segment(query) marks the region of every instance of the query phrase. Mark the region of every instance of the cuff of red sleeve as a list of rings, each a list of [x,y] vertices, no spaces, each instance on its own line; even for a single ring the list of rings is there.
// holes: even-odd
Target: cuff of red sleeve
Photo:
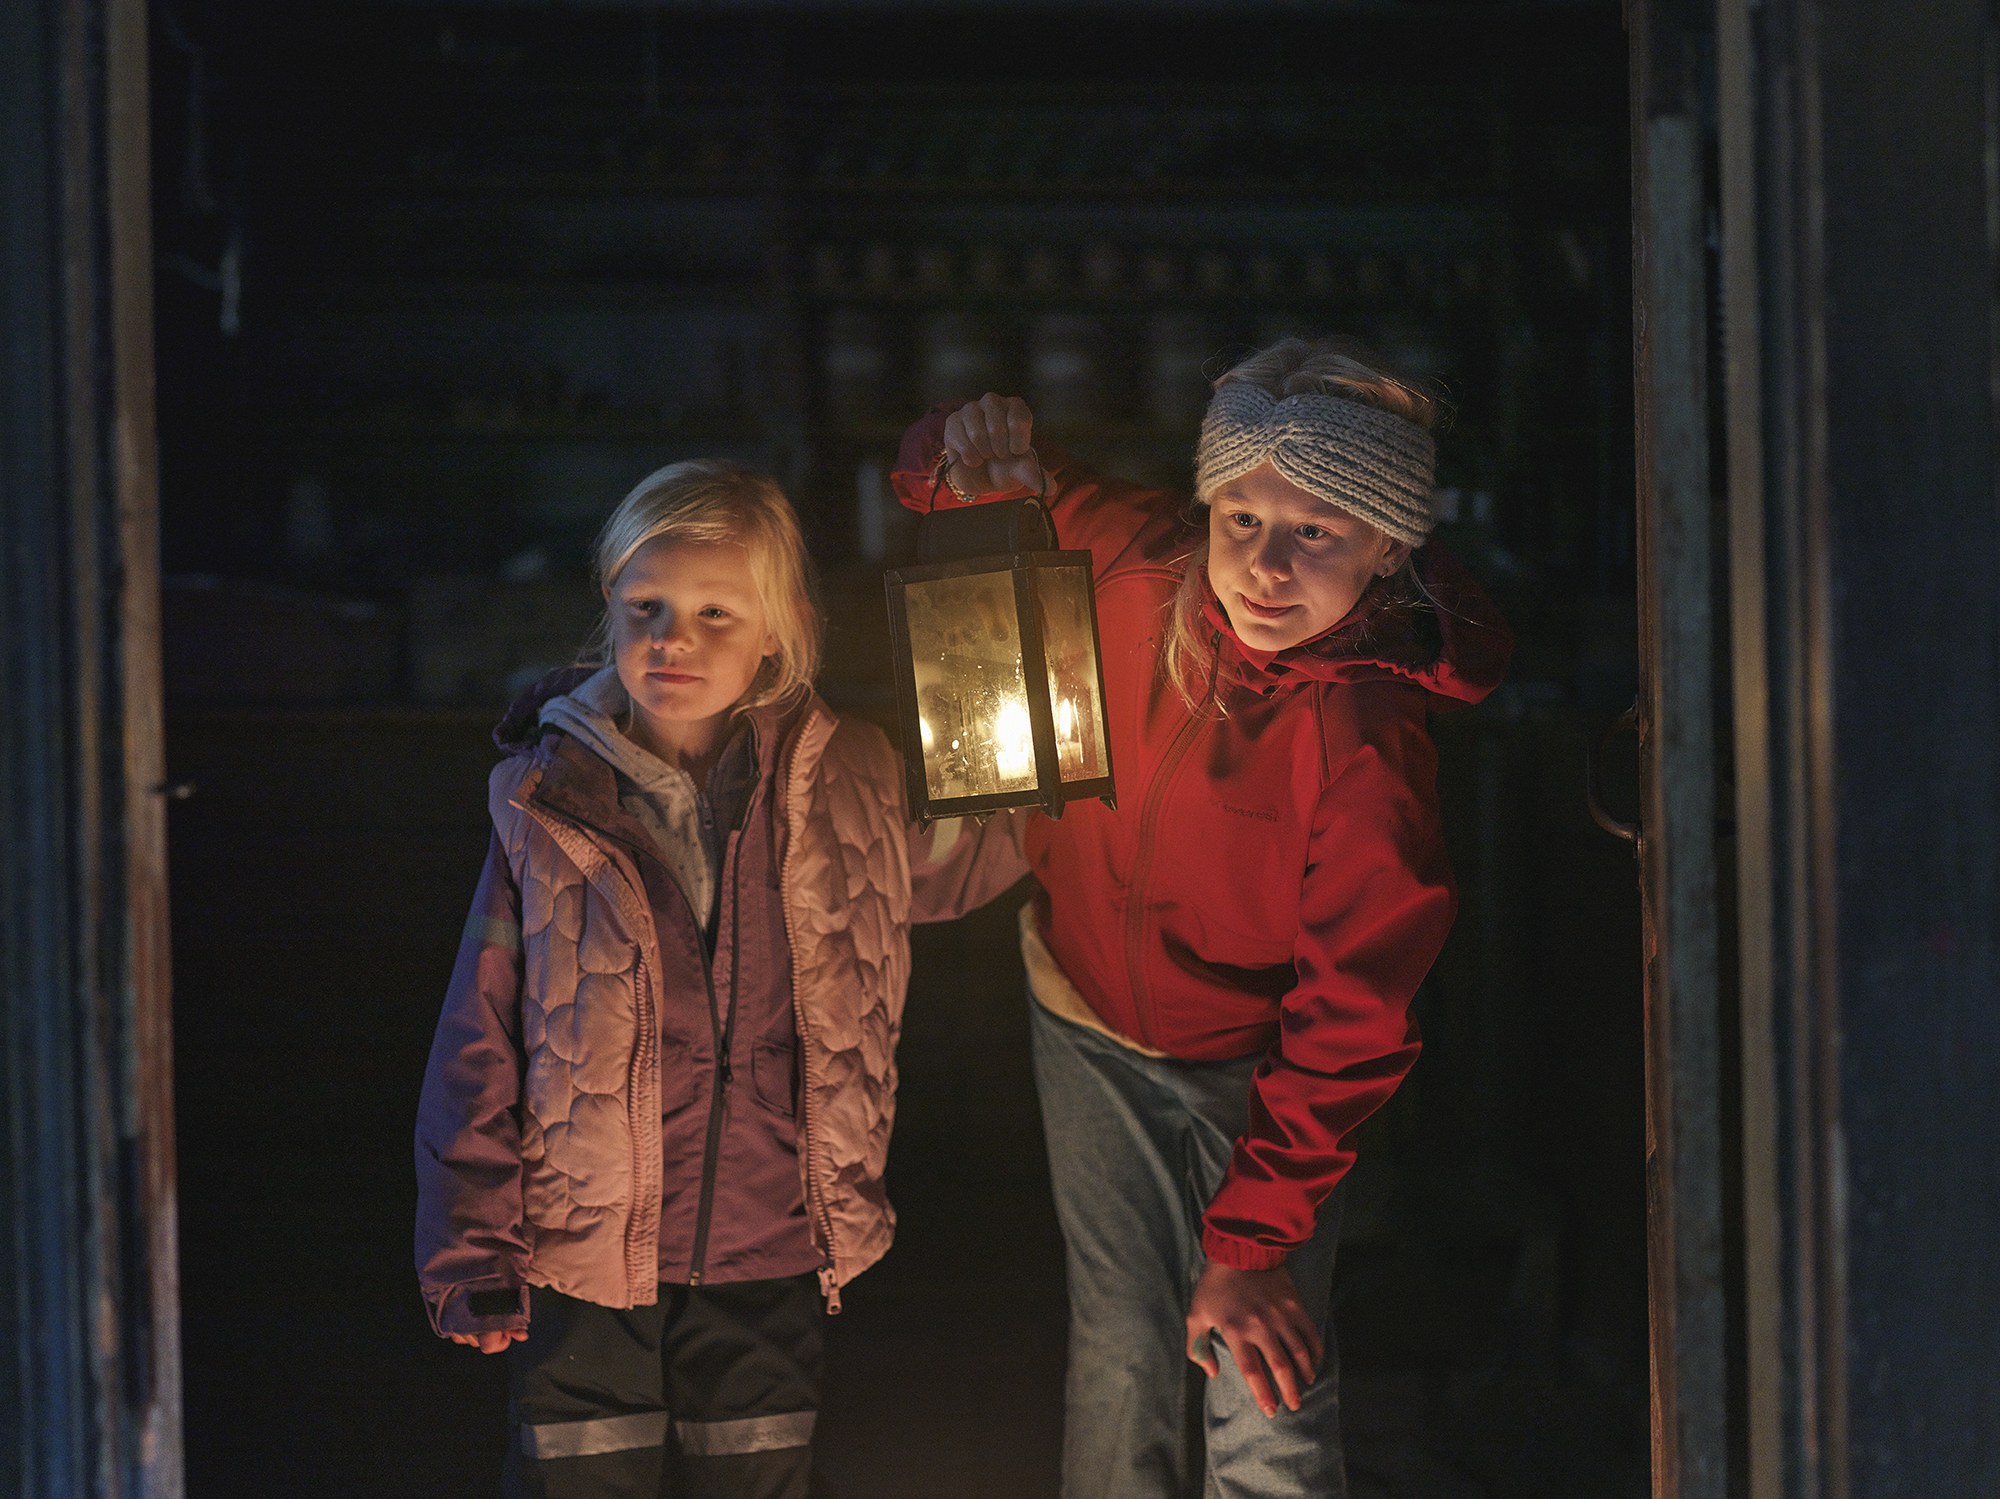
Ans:
[[[447,1287],[428,1296],[434,1329],[442,1337],[498,1331],[525,1330],[529,1324],[528,1292],[526,1286],[508,1287],[496,1280]],[[504,1298],[510,1303],[503,1309],[497,1304]],[[479,1298],[479,1308],[474,1307],[474,1297]]]
[[[1288,1251],[1220,1234],[1212,1228],[1205,1226],[1203,1232],[1203,1251],[1209,1261],[1244,1270],[1260,1270],[1277,1268],[1284,1265],[1288,1256]]]

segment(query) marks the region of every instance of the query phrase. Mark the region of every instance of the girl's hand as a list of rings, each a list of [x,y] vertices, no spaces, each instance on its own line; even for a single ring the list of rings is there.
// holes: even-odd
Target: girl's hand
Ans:
[[[1211,1333],[1220,1333],[1264,1416],[1275,1416],[1280,1396],[1288,1409],[1298,1410],[1303,1388],[1312,1382],[1325,1349],[1317,1329],[1309,1319],[1287,1269],[1245,1270],[1210,1262],[1198,1282],[1187,1317],[1187,1356],[1213,1378],[1219,1374],[1219,1363],[1210,1345]]]
[[[955,487],[975,496],[1018,488],[1045,490],[1045,476],[1031,447],[1032,415],[1024,400],[990,393],[950,414],[944,429],[944,446],[952,461],[948,478]]]
[[[457,1333],[450,1335],[454,1342],[476,1347],[484,1354],[502,1353],[512,1342],[526,1340],[528,1333],[526,1329],[488,1331],[479,1333]]]

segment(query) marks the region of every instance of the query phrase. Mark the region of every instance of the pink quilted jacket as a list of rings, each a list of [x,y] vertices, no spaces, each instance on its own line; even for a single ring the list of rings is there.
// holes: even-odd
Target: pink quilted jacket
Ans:
[[[466,936],[420,1104],[417,1136],[419,1281],[440,1335],[521,1325],[518,1305],[473,1311],[472,1295],[539,1285],[619,1309],[656,1301],[661,1192],[660,946],[641,876],[629,850],[536,802],[545,752],[539,748],[501,762],[488,784],[495,835],[521,895],[520,934],[475,919]],[[807,1211],[830,1311],[839,1310],[839,1287],[879,1259],[891,1243],[895,1218],[882,1184],[894,1112],[895,1050],[910,969],[909,923],[959,916],[1001,892],[1027,871],[1014,820],[941,822],[919,835],[906,817],[901,759],[874,725],[839,717],[815,696],[792,720],[777,759],[781,897],[789,942],[802,1083],[799,1151]]]

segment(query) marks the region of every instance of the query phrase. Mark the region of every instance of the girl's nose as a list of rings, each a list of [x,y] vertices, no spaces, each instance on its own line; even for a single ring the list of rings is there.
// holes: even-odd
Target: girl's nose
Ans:
[[[1290,576],[1290,549],[1281,537],[1271,536],[1263,540],[1254,548],[1250,560],[1251,571],[1261,576],[1282,579]]]

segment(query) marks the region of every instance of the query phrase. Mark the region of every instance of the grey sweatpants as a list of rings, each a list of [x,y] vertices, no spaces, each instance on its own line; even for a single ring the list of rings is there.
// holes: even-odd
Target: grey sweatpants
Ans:
[[[1033,1051],[1058,1215],[1066,1245],[1071,1318],[1063,1464],[1064,1499],[1304,1499],[1345,1499],[1346,1485],[1339,1429],[1338,1362],[1329,1304],[1340,1217],[1338,1188],[1321,1207],[1315,1237],[1289,1255],[1286,1266],[1325,1343],[1326,1357],[1297,1410],[1263,1416],[1221,1338],[1213,1340],[1221,1373],[1210,1381],[1185,1356],[1185,1314],[1202,1269],[1201,1219],[1246,1125],[1249,1083],[1261,1056],[1207,1064],[1150,1058],[1051,1013],[1030,999]]]

